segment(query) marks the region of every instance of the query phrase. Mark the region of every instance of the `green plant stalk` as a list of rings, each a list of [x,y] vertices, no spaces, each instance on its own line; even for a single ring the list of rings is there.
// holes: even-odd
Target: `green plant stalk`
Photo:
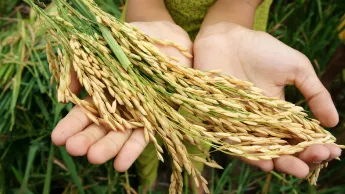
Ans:
[[[43,191],[42,193],[45,194],[50,194],[51,192],[50,188],[51,184],[52,171],[53,167],[53,160],[55,147],[53,143],[51,143],[50,148],[48,160],[47,164],[47,168],[45,177]]]
[[[63,160],[67,167],[69,171],[71,177],[73,181],[76,185],[80,194],[85,194],[82,184],[80,180],[80,178],[77,171],[76,166],[71,156],[67,153],[66,148],[62,147],[59,147],[60,154],[62,155]]]
[[[20,188],[20,193],[22,193],[27,192],[28,188],[28,183],[30,175],[31,168],[33,167],[33,162],[35,158],[36,153],[39,147],[39,146],[34,144],[30,146],[29,151],[27,162],[27,165],[26,165],[24,177]]]

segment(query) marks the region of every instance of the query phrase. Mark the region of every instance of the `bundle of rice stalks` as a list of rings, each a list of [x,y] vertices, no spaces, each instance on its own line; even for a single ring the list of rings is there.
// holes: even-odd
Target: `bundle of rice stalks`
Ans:
[[[74,8],[64,0],[56,0],[60,16],[49,16],[32,2],[27,2],[43,17],[45,24],[50,26],[46,50],[50,69],[57,83],[58,97],[59,102],[72,102],[81,107],[92,121],[113,130],[124,130],[140,127],[144,128],[145,140],[150,141],[155,145],[158,158],[163,161],[163,149],[158,145],[155,135],[159,135],[162,139],[167,150],[172,157],[173,163],[173,172],[171,178],[170,193],[181,193],[183,185],[181,171],[185,170],[194,178],[196,185],[202,185],[207,193],[207,182],[196,169],[193,165],[192,160],[200,161],[211,167],[221,168],[216,162],[211,160],[208,152],[201,147],[201,143],[208,144],[216,150],[232,155],[243,157],[253,160],[266,160],[303,151],[307,147],[313,144],[335,143],[335,137],[321,127],[319,121],[309,118],[302,108],[288,102],[265,96],[262,90],[257,88],[250,83],[230,76],[221,75],[218,71],[204,72],[177,65],[176,60],[161,53],[153,43],[174,46],[186,56],[191,57],[187,50],[170,41],[157,39],[148,36],[129,24],[120,21],[98,8],[92,0],[72,0]],[[71,92],[69,87],[71,80],[71,67],[77,72],[78,80],[93,99],[92,103],[83,100]],[[206,159],[188,153],[182,141],[187,141],[195,145],[208,156]],[[307,177],[311,184],[315,184],[320,170],[328,164],[321,164]],[[290,138],[296,140],[297,144],[293,145],[289,143]]]

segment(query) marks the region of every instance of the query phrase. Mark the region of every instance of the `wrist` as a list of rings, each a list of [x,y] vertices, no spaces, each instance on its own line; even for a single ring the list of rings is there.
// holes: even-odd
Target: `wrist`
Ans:
[[[126,22],[146,22],[159,21],[163,21],[174,22],[168,11],[165,6],[164,1],[160,0],[128,0],[127,2],[126,17]]]
[[[221,22],[227,22],[237,24],[245,27],[251,29],[253,28],[254,18],[256,10],[262,1],[263,0],[219,0],[211,7],[210,7],[205,18],[203,22],[202,27],[215,24]]]

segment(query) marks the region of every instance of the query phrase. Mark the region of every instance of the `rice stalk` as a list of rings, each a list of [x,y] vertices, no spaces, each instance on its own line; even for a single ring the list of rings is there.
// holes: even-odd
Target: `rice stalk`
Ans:
[[[145,140],[154,144],[156,149],[157,159],[164,161],[162,156],[163,150],[157,143],[156,134],[161,137],[167,150],[172,157],[173,171],[171,177],[170,193],[182,193],[183,182],[181,174],[183,170],[193,177],[196,185],[201,185],[208,193],[207,182],[193,164],[193,160],[202,162],[210,167],[221,168],[216,162],[210,159],[209,153],[200,146],[201,142],[208,145],[217,150],[231,155],[243,157],[252,160],[268,160],[285,155],[290,155],[303,151],[309,146],[315,144],[334,144],[343,149],[344,146],[335,144],[336,138],[321,127],[319,121],[309,118],[303,108],[279,99],[265,96],[262,90],[255,87],[252,83],[221,74],[217,71],[204,72],[190,68],[179,66],[174,58],[165,55],[158,50],[154,43],[174,47],[187,57],[192,57],[186,49],[169,40],[159,40],[148,36],[129,24],[120,21],[103,11],[91,0],[73,0],[74,8],[63,0],[54,0],[59,8],[59,16],[49,16],[32,2],[28,2],[41,16],[46,25],[51,26],[47,38],[46,52],[50,70],[54,79],[57,83],[57,97],[60,102],[72,102],[81,107],[87,116],[95,123],[112,130],[126,130],[140,127],[144,128]],[[69,89],[71,78],[70,72],[72,68],[76,71],[78,80],[92,98],[92,103],[82,100]],[[183,141],[187,141],[197,146],[206,155],[206,159],[188,153]],[[308,179],[311,184],[316,184],[317,178],[321,169],[327,166],[326,162],[318,166],[314,171],[309,174]],[[297,144],[289,144],[289,139],[297,140]]]

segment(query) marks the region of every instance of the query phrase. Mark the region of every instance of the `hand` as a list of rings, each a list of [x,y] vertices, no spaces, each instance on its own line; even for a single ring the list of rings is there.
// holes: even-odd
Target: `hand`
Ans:
[[[202,27],[194,43],[193,49],[194,53],[194,68],[205,71],[213,69],[222,69],[224,74],[232,75],[240,79],[249,81],[265,91],[266,95],[278,97],[284,100],[284,87],[287,85],[295,85],[302,93],[305,97],[313,113],[321,122],[325,126],[331,127],[338,123],[338,115],[329,93],[321,83],[318,78],[308,58],[301,53],[287,46],[268,34],[263,32],[253,31],[236,24],[225,22]],[[248,163],[261,168],[266,171],[270,171],[274,168],[284,173],[290,174],[300,178],[305,177],[316,164],[331,160],[341,155],[341,151],[338,147],[328,144],[326,145],[312,145],[296,157],[288,155],[272,160],[260,161],[252,161],[243,159]]]
[[[143,131],[142,129],[127,130],[123,132],[121,131],[107,131],[104,127],[94,124],[82,111],[80,107],[76,106],[57,124],[51,135],[52,140],[56,145],[61,146],[66,145],[67,152],[74,156],[81,156],[86,155],[90,163],[95,164],[101,164],[115,157],[114,164],[115,170],[122,172],[127,170],[138,157],[146,146]],[[178,26],[171,22],[165,21],[159,21],[155,22],[136,22],[131,24],[149,35],[159,39],[166,39],[171,40],[190,50],[192,49],[192,44],[187,33]],[[181,64],[191,67],[191,59],[184,57],[175,47],[161,47],[157,45],[161,50],[163,52],[169,56],[174,56],[178,58]],[[79,93],[81,87],[77,79],[75,72],[72,72],[72,82],[70,88],[75,93]],[[85,99],[91,101],[90,96]]]

